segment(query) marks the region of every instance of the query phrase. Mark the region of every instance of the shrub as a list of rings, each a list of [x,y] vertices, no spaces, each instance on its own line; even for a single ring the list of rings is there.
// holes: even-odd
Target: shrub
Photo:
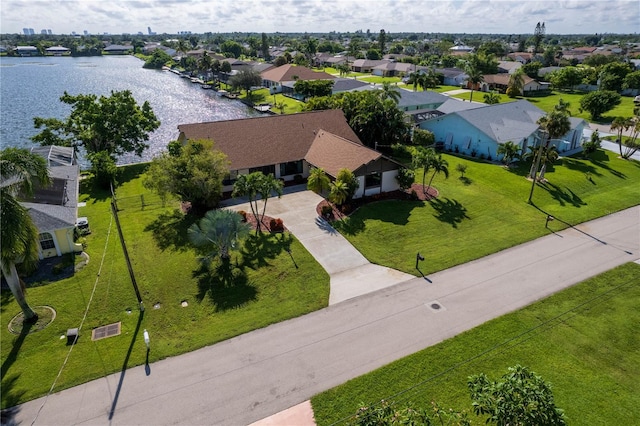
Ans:
[[[415,190],[412,189],[410,195],[410,199],[414,201],[418,201],[419,199],[418,195]]]
[[[326,217],[330,217],[333,213],[333,207],[329,205],[323,205],[321,209],[322,216]]]
[[[401,167],[398,172],[396,179],[400,188],[404,190],[409,189],[413,183],[415,178],[415,175],[413,170],[403,167]]]
[[[238,210],[238,215],[239,213],[241,217],[242,215],[242,220],[243,222],[247,222],[247,215],[246,211],[242,210],[240,210],[239,212]]]

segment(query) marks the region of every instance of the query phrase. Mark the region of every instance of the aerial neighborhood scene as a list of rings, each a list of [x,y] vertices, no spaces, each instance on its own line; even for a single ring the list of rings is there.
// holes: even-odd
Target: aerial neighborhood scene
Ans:
[[[111,2],[5,0],[0,17],[0,77],[1,425],[10,425],[430,425],[633,425],[640,419],[640,18],[637,1],[307,0],[272,1],[118,0]]]

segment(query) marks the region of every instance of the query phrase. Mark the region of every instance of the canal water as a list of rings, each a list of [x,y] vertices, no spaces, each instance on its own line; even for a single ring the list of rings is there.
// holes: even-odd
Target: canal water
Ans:
[[[64,118],[71,112],[69,106],[59,101],[65,90],[71,95],[86,94],[109,95],[111,91],[130,90],[139,105],[147,100],[161,123],[160,128],[150,135],[149,148],[141,157],[127,155],[118,159],[118,164],[126,164],[149,160],[163,150],[169,142],[178,138],[178,124],[234,119],[255,116],[261,114],[237,100],[231,100],[219,96],[212,90],[204,90],[198,85],[167,71],[142,69],[143,62],[131,56],[84,57],[80,58],[62,57],[13,58],[0,56],[0,143],[3,148],[8,146],[27,147],[36,146],[29,138],[38,133],[33,124],[34,116]]]

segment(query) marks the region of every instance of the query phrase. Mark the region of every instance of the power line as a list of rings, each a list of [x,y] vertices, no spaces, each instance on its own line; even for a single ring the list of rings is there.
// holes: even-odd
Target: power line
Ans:
[[[511,343],[529,334],[558,320],[562,317],[598,300],[603,298],[611,293],[628,285],[635,284],[633,280],[629,280],[569,309],[541,323],[522,332],[515,336],[493,346],[475,355],[457,363],[452,366],[421,381],[412,386],[397,392],[387,397],[382,398],[380,400],[389,401],[414,390],[428,383],[480,358],[500,348],[505,347]],[[354,416],[350,416],[342,418],[331,424],[332,426],[346,422]],[[524,342],[524,340],[511,345],[510,347],[516,347]],[[380,402],[375,402],[368,407],[372,407],[380,404]],[[393,402],[398,403],[404,401],[401,399]]]

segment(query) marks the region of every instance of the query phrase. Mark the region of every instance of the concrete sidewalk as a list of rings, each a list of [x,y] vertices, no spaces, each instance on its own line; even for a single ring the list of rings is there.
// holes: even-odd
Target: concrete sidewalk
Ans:
[[[430,276],[431,283],[419,278],[363,296],[345,301],[313,313],[248,333],[212,346],[145,366],[128,369],[125,375],[115,374],[51,395],[41,411],[35,424],[50,425],[94,424],[127,425],[195,424],[238,425],[249,424],[307,401],[315,394],[467,330],[503,314],[520,308],[590,277],[624,263],[637,260],[640,252],[640,207],[634,207]],[[45,399],[41,398],[16,407],[14,423],[32,424]],[[134,350],[146,350],[141,341]],[[438,303],[441,309],[432,309],[433,303]]]
[[[267,215],[276,218],[281,218],[286,226],[315,258],[330,276],[330,305],[355,297],[385,288],[415,278],[414,276],[385,267],[372,264],[325,220],[317,215],[316,206],[324,199],[314,192],[306,190],[304,186],[291,189],[280,198],[270,198],[267,202]],[[251,212],[247,203],[234,203],[226,206],[236,211],[241,210]],[[262,200],[258,204],[262,209]]]

